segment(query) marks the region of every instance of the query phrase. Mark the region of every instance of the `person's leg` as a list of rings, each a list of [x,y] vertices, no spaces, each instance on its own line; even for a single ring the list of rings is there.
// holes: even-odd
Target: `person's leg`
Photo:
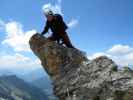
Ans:
[[[60,37],[59,36],[56,40],[59,45],[61,41]]]
[[[63,39],[59,36],[56,35],[58,34],[55,34],[51,35],[49,38],[48,36],[48,40],[52,41],[56,41],[59,45],[63,45],[62,40]]]
[[[61,37],[63,41],[63,42],[66,46],[70,48],[74,48],[74,47],[71,42],[66,32],[63,33],[65,34],[62,33]]]
[[[57,43],[61,45],[60,41],[61,43],[61,39],[60,36],[57,35],[57,34],[53,34],[49,37],[47,38],[52,41],[56,41]]]

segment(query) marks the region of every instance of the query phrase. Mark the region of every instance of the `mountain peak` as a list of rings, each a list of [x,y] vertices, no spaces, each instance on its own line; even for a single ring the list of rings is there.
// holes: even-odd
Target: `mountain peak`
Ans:
[[[87,60],[87,57],[84,56],[84,53],[78,50],[72,48],[68,48],[60,45],[55,42],[51,41],[50,41],[46,38],[39,34],[35,34],[30,40],[30,46],[32,50],[35,54],[37,56],[40,58],[41,62],[48,74],[52,75],[56,76],[54,75],[59,75],[60,70],[59,67],[62,67],[63,69],[64,64],[66,65],[68,63],[72,65],[76,65],[76,64],[78,65],[84,61]]]
[[[51,78],[53,82],[54,87],[53,89],[56,96],[61,100],[69,100],[67,99],[76,100],[133,100],[133,72],[131,71],[127,71],[119,70],[117,64],[109,58],[105,56],[102,56],[97,58],[93,60],[88,60],[84,53],[79,50],[65,47],[56,43],[57,42],[50,41],[45,37],[39,34],[34,34],[29,41],[31,49],[34,53],[41,61],[41,63],[43,67]]]

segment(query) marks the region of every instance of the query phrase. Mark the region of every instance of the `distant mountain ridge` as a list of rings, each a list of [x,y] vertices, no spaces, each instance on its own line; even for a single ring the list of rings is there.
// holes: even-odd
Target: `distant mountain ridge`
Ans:
[[[48,78],[50,77],[41,77],[31,82],[31,84],[32,84],[39,88],[43,90],[49,98],[49,100],[58,100],[55,96],[53,92],[53,90],[52,81]]]
[[[0,76],[0,100],[49,100],[46,94],[40,89],[36,87],[31,84],[30,84],[19,78],[15,75],[10,75],[8,76]]]
[[[0,72],[0,77],[3,76],[1,77],[6,76],[11,76],[15,75],[14,76],[16,75],[16,77],[23,80],[27,83],[31,85],[33,85],[38,88],[42,91],[43,91],[45,95],[50,99],[47,100],[57,100],[55,97],[54,93],[53,95],[52,83],[48,76],[45,72],[43,68],[37,67],[39,68],[28,70],[20,71],[20,68],[19,70],[17,69],[13,70],[5,69],[1,69]],[[1,100],[1,97],[0,99]]]
[[[28,82],[31,82],[38,79],[42,77],[48,77],[45,73],[44,69],[42,68],[38,68],[34,70],[33,70],[22,75],[20,75],[18,76]]]

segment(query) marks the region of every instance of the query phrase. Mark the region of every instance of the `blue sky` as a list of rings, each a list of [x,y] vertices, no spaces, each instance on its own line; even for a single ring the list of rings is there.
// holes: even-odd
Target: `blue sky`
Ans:
[[[81,50],[85,51],[90,59],[95,57],[98,55],[106,55],[110,57],[120,64],[124,61],[123,65],[133,64],[133,41],[132,37],[133,31],[132,25],[133,26],[133,0],[1,0],[0,3],[0,48],[1,54],[0,52],[1,58],[0,67],[4,66],[8,67],[8,65],[4,65],[6,59],[13,60],[9,64],[13,64],[18,63],[15,65],[11,65],[17,67],[23,58],[24,62],[21,66],[23,68],[26,66],[39,66],[39,62],[36,58],[31,51],[25,50],[25,44],[23,43],[23,36],[25,40],[25,33],[30,34],[35,31],[41,32],[43,29],[46,21],[42,12],[42,7],[47,4],[56,5],[61,9],[65,22],[69,24],[73,22],[74,24],[70,26],[68,33],[74,46]],[[13,36],[18,37],[19,35],[20,40],[16,40]],[[29,65],[24,61],[28,62],[29,59],[32,63]],[[19,44],[10,43],[14,41]],[[38,63],[34,64],[34,59]],[[21,60],[16,61],[19,57]],[[7,41],[4,44],[3,41]],[[16,35],[9,36],[13,34]],[[12,28],[10,27],[15,26]],[[22,41],[21,43],[18,42]]]

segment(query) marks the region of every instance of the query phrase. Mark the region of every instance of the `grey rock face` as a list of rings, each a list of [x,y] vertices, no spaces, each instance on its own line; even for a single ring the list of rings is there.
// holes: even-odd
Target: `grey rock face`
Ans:
[[[32,36],[29,42],[31,48],[34,53],[41,61],[41,63],[43,67],[52,79],[54,87],[53,89],[55,94],[59,99],[60,100],[133,100],[133,72],[131,69],[125,70],[119,70],[117,69],[117,65],[110,59],[108,57],[102,56],[90,61],[87,58],[81,51],[74,49],[69,48],[59,45],[56,43],[52,41],[47,40],[46,38],[38,34],[34,34],[36,35]]]

